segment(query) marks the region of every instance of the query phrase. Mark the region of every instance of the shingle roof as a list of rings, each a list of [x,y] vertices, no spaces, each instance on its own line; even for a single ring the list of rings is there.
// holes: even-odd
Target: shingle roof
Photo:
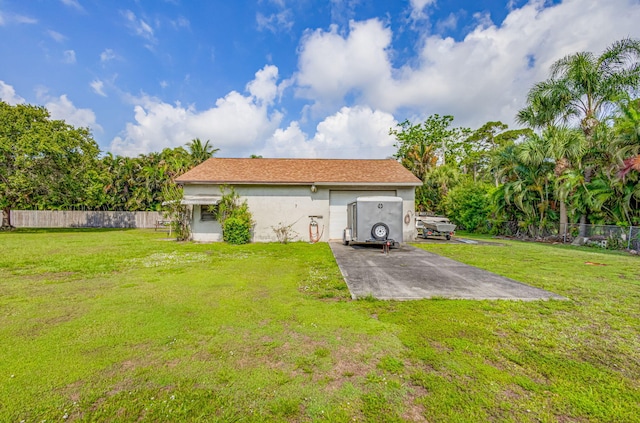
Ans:
[[[211,158],[177,178],[175,182],[182,183],[246,184],[336,184],[340,185],[349,184],[371,184],[418,186],[422,184],[420,180],[398,162],[392,159],[375,160],[345,159],[280,159],[258,158]]]

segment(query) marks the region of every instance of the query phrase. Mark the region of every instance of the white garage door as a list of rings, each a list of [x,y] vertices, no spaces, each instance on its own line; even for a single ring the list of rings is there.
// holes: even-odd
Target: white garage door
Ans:
[[[363,196],[396,196],[396,190],[370,191],[344,191],[330,190],[329,229],[330,239],[335,240],[342,239],[343,231],[347,224],[347,204],[353,201],[358,197]]]

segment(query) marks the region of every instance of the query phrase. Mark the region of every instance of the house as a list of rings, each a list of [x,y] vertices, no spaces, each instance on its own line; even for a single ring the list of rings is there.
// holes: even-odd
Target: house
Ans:
[[[193,206],[191,228],[192,240],[205,242],[222,240],[222,228],[210,211],[221,199],[220,187],[224,185],[233,186],[242,201],[246,200],[254,220],[253,241],[268,242],[277,240],[275,227],[290,225],[296,236],[294,240],[310,240],[311,235],[321,241],[341,240],[347,220],[347,204],[360,196],[397,196],[403,198],[403,238],[408,241],[415,237],[414,213],[415,207],[415,188],[423,183],[395,160],[323,159],[215,158],[211,158],[177,178],[176,182],[183,186],[184,196],[182,203]]]

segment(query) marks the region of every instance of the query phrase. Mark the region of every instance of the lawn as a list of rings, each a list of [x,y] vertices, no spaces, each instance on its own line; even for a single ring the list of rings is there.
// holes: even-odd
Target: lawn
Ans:
[[[327,244],[255,244],[243,246],[183,243],[165,240],[166,234],[149,231],[24,230],[0,234],[0,422],[80,421],[289,421],[570,422],[640,422],[640,257],[581,248],[503,241],[485,246],[442,243],[419,244],[422,248],[564,295],[569,301],[471,301],[438,299],[402,302],[366,300],[352,301]]]

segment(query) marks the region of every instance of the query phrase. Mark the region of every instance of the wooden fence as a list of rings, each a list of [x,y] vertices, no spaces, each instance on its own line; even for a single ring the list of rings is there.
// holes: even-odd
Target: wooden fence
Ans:
[[[103,211],[43,211],[21,210],[11,210],[11,223],[14,227],[21,228],[156,228],[157,222],[163,220],[161,212],[151,212]]]

